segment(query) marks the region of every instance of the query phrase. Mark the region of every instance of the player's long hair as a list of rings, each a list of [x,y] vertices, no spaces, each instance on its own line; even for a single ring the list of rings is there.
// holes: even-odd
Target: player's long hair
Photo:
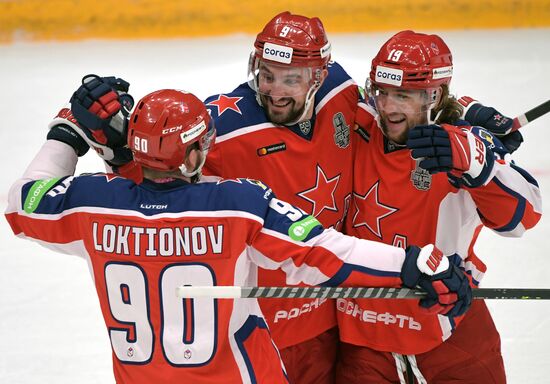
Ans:
[[[441,100],[438,105],[432,112],[433,116],[437,116],[435,123],[438,124],[445,123],[450,124],[454,124],[458,120],[459,120],[463,112],[463,108],[454,95],[449,94],[449,87],[446,83],[441,85],[442,91]]]

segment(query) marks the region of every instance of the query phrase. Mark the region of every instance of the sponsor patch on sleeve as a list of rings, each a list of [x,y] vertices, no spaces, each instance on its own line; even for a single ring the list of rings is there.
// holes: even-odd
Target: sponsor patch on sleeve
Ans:
[[[58,182],[61,178],[51,178],[49,179],[39,180],[34,183],[30,188],[24,203],[24,211],[29,214],[34,212],[37,208],[44,195],[48,192],[50,188]]]
[[[310,215],[299,221],[291,225],[289,229],[289,237],[296,241],[301,241],[305,239],[314,228],[321,225],[321,224],[315,217]]]

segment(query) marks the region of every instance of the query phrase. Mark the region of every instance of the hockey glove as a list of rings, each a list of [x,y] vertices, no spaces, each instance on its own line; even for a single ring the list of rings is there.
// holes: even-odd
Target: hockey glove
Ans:
[[[49,130],[47,136],[47,140],[55,140],[63,142],[71,146],[75,151],[79,157],[87,153],[89,149],[88,143],[78,134],[76,130],[81,130],[68,107],[66,107],[61,109],[55,118],[48,126]]]
[[[489,178],[494,164],[494,154],[487,148],[482,139],[473,133],[469,127],[458,127],[444,124],[440,126],[434,124],[425,126],[418,126],[409,131],[408,139],[406,145],[412,151],[411,156],[415,159],[420,159],[419,166],[432,174],[446,171],[451,179],[457,179],[469,187],[475,187],[485,184]]]
[[[401,276],[404,286],[411,288],[419,287],[427,293],[427,297],[420,300],[420,306],[429,313],[445,315],[451,317],[459,316],[465,313],[472,303],[472,292],[466,273],[448,260],[439,249],[432,245],[428,245],[421,249],[415,246],[407,247],[406,256],[402,269]]]
[[[130,84],[121,79],[112,77],[101,77],[94,75],[87,75],[82,79],[82,84],[71,98],[71,109],[80,129],[78,133],[98,152],[99,156],[111,165],[118,166],[126,163],[132,160],[132,155],[127,145],[127,120],[134,103],[133,98],[127,92]]]
[[[473,126],[481,126],[498,137],[511,154],[518,149],[523,141],[523,137],[519,131],[511,132],[513,124],[513,119],[506,117],[494,108],[485,106],[468,96],[463,96],[458,101],[463,107],[463,112],[461,118],[465,120]]]

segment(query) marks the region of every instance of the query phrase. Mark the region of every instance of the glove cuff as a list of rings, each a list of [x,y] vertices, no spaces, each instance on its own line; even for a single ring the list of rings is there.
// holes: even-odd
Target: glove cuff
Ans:
[[[404,286],[412,289],[416,287],[421,277],[421,273],[417,266],[417,260],[420,253],[420,248],[416,246],[410,246],[405,249],[406,254],[404,262],[402,268],[401,273],[401,277],[403,285]]]
[[[462,177],[463,184],[470,188],[474,188],[482,186],[488,183],[491,178],[492,173],[494,165],[494,156],[492,151],[486,150],[486,158],[485,163],[481,172],[478,176],[474,178],[465,172]]]
[[[479,129],[478,134],[468,131],[466,133],[470,147],[471,155],[471,165],[469,170],[463,174],[461,178],[465,186],[472,188],[478,187],[487,184],[490,179],[491,178],[495,160],[493,151],[487,146],[493,142],[488,141],[487,136],[492,136],[487,132],[474,126],[472,130]]]
[[[469,119],[474,119],[479,111],[483,106],[480,102],[468,96],[464,96],[458,99],[459,104],[463,107],[462,113],[460,119],[465,120],[469,122],[473,122]]]
[[[62,142],[72,147],[75,151],[78,157],[80,157],[86,154],[90,148],[87,142],[67,124],[58,124],[51,127],[47,135],[47,140],[54,140]]]

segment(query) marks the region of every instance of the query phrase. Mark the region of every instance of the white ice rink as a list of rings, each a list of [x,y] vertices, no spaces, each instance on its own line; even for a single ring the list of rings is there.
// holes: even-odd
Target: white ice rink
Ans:
[[[0,132],[2,175],[0,183],[0,209],[4,212],[8,187],[20,175],[45,139],[47,124],[76,88],[84,74],[117,75],[131,82],[131,93],[138,99],[150,91],[162,88],[188,89],[202,98],[214,93],[229,91],[245,80],[247,61],[253,40],[253,36],[233,36],[224,38],[159,41],[60,43],[23,43],[0,47]],[[50,252],[33,243],[15,238],[5,221],[0,218],[0,384],[41,383],[72,384],[113,383],[110,346],[86,263],[80,259]],[[440,32],[454,53],[455,74],[451,85],[454,93],[473,96],[513,117],[550,98],[550,29],[523,30]],[[490,301],[490,306],[501,335],[509,383],[528,384],[550,383],[549,365],[550,331],[550,301]],[[544,216],[538,226],[520,239],[501,238],[485,230],[477,244],[477,252],[489,266],[483,287],[525,287],[550,288],[550,220]],[[546,208],[550,207],[550,114],[523,128],[525,143],[515,155],[516,161],[538,178]],[[332,35],[333,58],[341,63],[358,82],[363,83],[370,67],[370,60],[390,33],[362,35]],[[90,152],[80,163],[78,171],[102,170],[102,163]]]

